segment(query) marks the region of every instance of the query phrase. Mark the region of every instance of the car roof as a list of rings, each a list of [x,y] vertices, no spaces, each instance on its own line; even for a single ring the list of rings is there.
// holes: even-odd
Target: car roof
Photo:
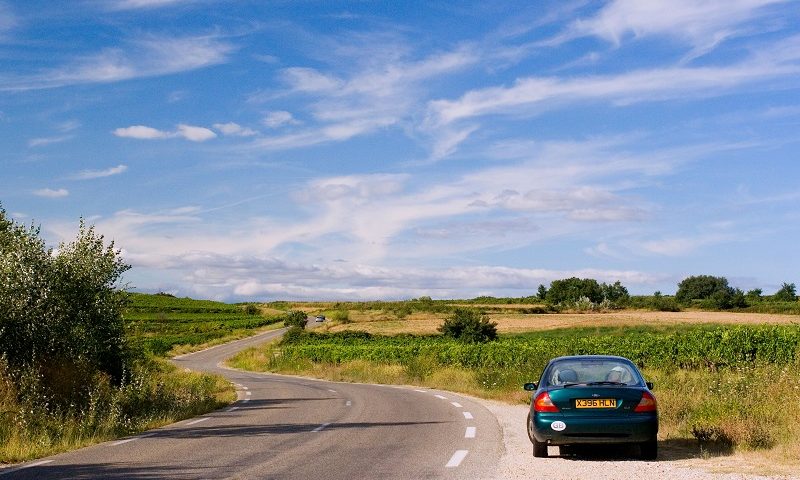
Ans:
[[[552,363],[563,360],[579,360],[583,359],[600,360],[621,360],[627,362],[634,363],[629,359],[624,357],[611,355],[574,355],[570,356],[564,356],[558,357],[551,359],[549,363]]]

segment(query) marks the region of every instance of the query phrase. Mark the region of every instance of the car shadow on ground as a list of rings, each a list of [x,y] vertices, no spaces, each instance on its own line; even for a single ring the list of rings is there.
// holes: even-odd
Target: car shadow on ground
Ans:
[[[654,461],[671,461],[689,459],[728,456],[734,454],[732,446],[728,444],[708,442],[701,444],[695,440],[673,439],[659,440],[659,449],[658,458]],[[635,445],[587,445],[585,446],[575,446],[563,447],[559,449],[558,457],[570,460],[585,461],[640,461],[640,448]]]

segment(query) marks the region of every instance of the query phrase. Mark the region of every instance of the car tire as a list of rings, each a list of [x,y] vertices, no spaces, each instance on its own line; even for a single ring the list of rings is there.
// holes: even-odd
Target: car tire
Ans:
[[[528,412],[527,421],[526,419],[527,428],[526,428],[529,439],[531,443],[535,443],[535,439],[533,433],[533,428],[530,411],[529,414]]]
[[[642,460],[654,460],[657,458],[658,450],[658,444],[655,438],[648,441],[644,442],[640,444],[640,455]]]

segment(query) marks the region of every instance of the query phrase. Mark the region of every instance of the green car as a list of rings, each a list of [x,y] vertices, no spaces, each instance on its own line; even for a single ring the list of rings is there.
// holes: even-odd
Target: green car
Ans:
[[[639,444],[642,459],[652,460],[657,457],[658,416],[656,398],[652,393],[653,383],[646,382],[634,364],[626,358],[614,356],[581,355],[553,358],[545,368],[538,383],[525,383],[524,389],[533,392],[527,422],[527,429],[535,457],[547,457],[547,445],[560,446],[587,444]]]

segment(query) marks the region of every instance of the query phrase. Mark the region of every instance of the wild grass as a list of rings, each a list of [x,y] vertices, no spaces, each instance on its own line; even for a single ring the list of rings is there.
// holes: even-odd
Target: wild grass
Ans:
[[[741,359],[726,366],[697,361],[687,368],[654,360],[642,370],[645,377],[657,385],[654,390],[659,402],[661,438],[690,442],[702,449],[729,449],[741,451],[768,450],[776,457],[793,462],[800,462],[800,410],[795,407],[800,394],[800,362],[796,344],[794,357],[776,356],[773,361]],[[538,381],[542,366],[520,367],[524,363],[509,357],[506,366],[501,362],[479,362],[468,366],[444,362],[439,354],[445,347],[439,340],[405,336],[388,340],[351,333],[353,338],[336,340],[326,347],[329,353],[353,344],[361,353],[355,357],[338,361],[326,361],[300,355],[284,355],[293,344],[303,344],[303,337],[282,345],[276,343],[242,352],[230,361],[231,365],[248,370],[293,374],[342,381],[427,386],[518,404],[529,402],[529,394],[520,388],[525,381]],[[560,343],[566,339],[593,337],[597,333],[591,329],[564,329],[507,337],[501,341],[525,343],[544,341]],[[639,327],[638,331],[627,331],[628,341],[635,344],[638,336],[667,336],[682,332],[688,338],[714,334],[722,327],[701,325],[693,332],[676,331],[676,327],[654,328]],[[398,356],[388,352],[390,344],[410,344],[433,341],[433,349],[417,348],[414,354]],[[625,328],[600,329],[604,337],[625,337]],[[751,341],[749,336],[723,336],[723,338]]]
[[[111,384],[108,378],[101,375],[95,376],[91,382],[85,385],[82,393],[88,400],[83,403],[74,402],[58,404],[47,400],[55,398],[35,371],[9,373],[4,363],[0,365],[0,463],[12,463],[33,459],[132,434],[171,423],[219,408],[235,399],[235,394],[229,382],[218,376],[180,371],[166,360],[153,358],[138,364],[136,371],[130,372],[123,384],[116,386]]]

